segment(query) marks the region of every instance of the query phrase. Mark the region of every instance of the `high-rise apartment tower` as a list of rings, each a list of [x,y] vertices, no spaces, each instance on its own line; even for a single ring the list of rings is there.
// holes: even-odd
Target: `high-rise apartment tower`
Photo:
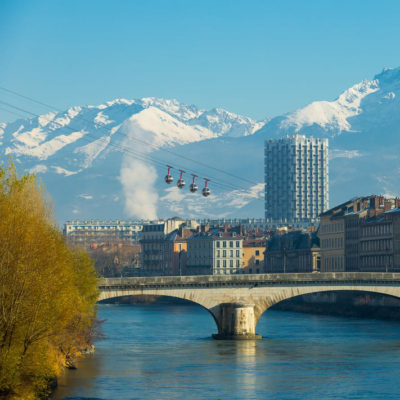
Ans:
[[[290,224],[295,227],[302,227],[319,222],[319,214],[329,208],[328,150],[328,139],[307,138],[301,134],[279,139],[270,139],[265,141],[265,218],[273,226]]]

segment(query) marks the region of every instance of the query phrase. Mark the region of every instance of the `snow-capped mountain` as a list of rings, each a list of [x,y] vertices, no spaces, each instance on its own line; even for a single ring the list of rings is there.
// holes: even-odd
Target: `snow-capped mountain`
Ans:
[[[9,154],[26,169],[40,173],[48,189],[55,199],[57,215],[60,221],[76,218],[139,218],[166,217],[178,214],[187,217],[262,217],[264,205],[262,198],[264,174],[263,144],[265,139],[297,133],[317,137],[330,137],[330,202],[332,206],[356,195],[379,193],[396,196],[400,194],[400,140],[400,68],[385,69],[371,80],[364,80],[345,91],[336,100],[315,102],[288,114],[259,122],[219,109],[205,110],[173,100],[150,98],[131,100],[119,99],[96,106],[76,106],[64,112],[52,112],[30,119],[20,119],[12,123],[0,124],[0,149],[2,161]],[[164,184],[165,164],[174,165],[173,176],[178,179],[178,169],[186,170],[185,181],[190,184],[189,172],[198,175],[197,182],[201,190],[203,177],[210,178],[211,196],[207,198]]]
[[[398,95],[400,80],[400,67],[395,69],[384,69],[381,74],[376,75],[372,81],[364,80],[345,91],[333,102],[323,101],[314,102],[296,111],[272,119],[260,129],[259,133],[264,134],[273,130],[275,135],[298,133],[308,135],[311,129],[330,138],[345,132],[358,132],[370,127],[366,123],[367,119],[377,125],[383,124],[386,117],[393,121],[397,121],[399,96],[396,99],[396,91]],[[381,118],[381,113],[388,114]]]
[[[176,101],[153,98],[146,98],[139,100],[118,99],[96,106],[75,106],[64,112],[51,112],[32,119],[21,119],[9,124],[0,123],[0,150],[3,157],[10,155],[27,170],[41,174],[49,190],[55,196],[58,217],[62,220],[75,217],[124,217],[124,210],[131,217],[154,218],[177,208],[176,201],[166,204],[171,197],[169,191],[162,195],[163,185],[155,185],[159,181],[163,182],[164,168],[179,151],[165,153],[158,149],[171,149],[187,144],[221,137],[226,138],[250,135],[264,125],[265,121],[258,122],[220,109],[202,110],[193,105],[186,105]],[[223,212],[224,205],[215,207],[216,196],[212,202],[215,216]],[[195,216],[197,208],[193,197],[185,200],[186,204],[194,203],[190,216]],[[155,204],[159,192],[164,205],[158,212]],[[186,159],[185,169],[188,161],[195,172],[196,163]],[[248,193],[243,193],[244,198],[248,197]]]

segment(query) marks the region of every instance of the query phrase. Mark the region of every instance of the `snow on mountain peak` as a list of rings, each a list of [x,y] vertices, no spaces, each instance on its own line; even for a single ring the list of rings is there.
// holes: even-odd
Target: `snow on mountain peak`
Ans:
[[[362,112],[361,106],[361,102],[363,98],[379,89],[379,80],[368,81],[369,80],[365,80],[353,86],[345,91],[333,102],[323,101],[314,102],[304,107],[289,114],[282,120],[280,128],[284,129],[295,128],[295,133],[304,127],[311,126],[315,124],[320,126],[327,131],[351,131],[351,126],[347,118],[357,115]]]
[[[151,142],[160,147],[168,147],[177,144],[185,144],[211,138],[216,136],[215,134],[206,128],[200,127],[191,127],[176,119],[166,112],[153,106],[151,106],[138,114],[134,115],[128,119],[134,125],[136,130],[145,131],[149,135],[153,136]],[[132,130],[134,136],[136,131]]]
[[[143,107],[146,108],[152,106],[158,108],[174,117],[175,117],[182,121],[187,121],[200,115],[205,110],[200,110],[194,105],[187,105],[180,103],[174,99],[169,100],[152,97],[144,98],[140,100]]]
[[[219,108],[215,108],[209,111],[205,111],[197,117],[190,120],[188,124],[206,127],[219,136],[240,137],[250,135],[257,131],[264,125],[266,121],[253,121],[252,119],[235,114]]]
[[[104,109],[117,105],[131,105],[135,103],[135,100],[129,100],[121,98],[119,98],[99,105],[96,107],[92,106],[88,106],[88,108],[93,108]]]

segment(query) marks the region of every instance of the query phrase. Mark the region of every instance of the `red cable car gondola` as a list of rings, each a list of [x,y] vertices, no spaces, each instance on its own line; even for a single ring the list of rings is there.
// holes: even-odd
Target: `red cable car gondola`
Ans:
[[[173,182],[173,178],[171,174],[170,176],[170,169],[174,167],[167,165],[168,169],[168,173],[165,177],[165,181],[167,184],[171,184]]]
[[[211,193],[209,188],[207,186],[207,182],[211,180],[208,180],[210,179],[204,178],[205,182],[205,186],[202,191],[202,195],[205,197],[208,197],[210,194]]]
[[[180,171],[180,178],[177,183],[178,188],[180,188],[180,189],[184,187],[185,186],[185,182],[182,178],[182,174],[186,172],[182,170],[178,170]]]
[[[195,182],[195,177],[197,177],[197,175],[191,174],[193,177],[193,181],[191,185],[190,186],[189,190],[193,193],[195,193],[198,189],[198,187],[196,183]]]

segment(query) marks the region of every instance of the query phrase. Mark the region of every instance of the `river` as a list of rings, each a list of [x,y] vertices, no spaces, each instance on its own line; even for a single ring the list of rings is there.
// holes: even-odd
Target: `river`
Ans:
[[[82,359],[77,363],[78,370],[66,371],[59,380],[59,385],[52,396],[53,400],[65,399],[117,400],[146,399],[329,399],[398,399],[400,395],[400,323],[396,321],[386,321],[313,315],[269,310],[262,315],[256,331],[264,337],[260,341],[216,341],[211,339],[211,334],[216,332],[216,325],[210,314],[200,306],[183,304],[155,304],[151,305],[99,305],[99,316],[108,320],[104,323],[104,331],[109,338],[97,344],[97,352]]]

